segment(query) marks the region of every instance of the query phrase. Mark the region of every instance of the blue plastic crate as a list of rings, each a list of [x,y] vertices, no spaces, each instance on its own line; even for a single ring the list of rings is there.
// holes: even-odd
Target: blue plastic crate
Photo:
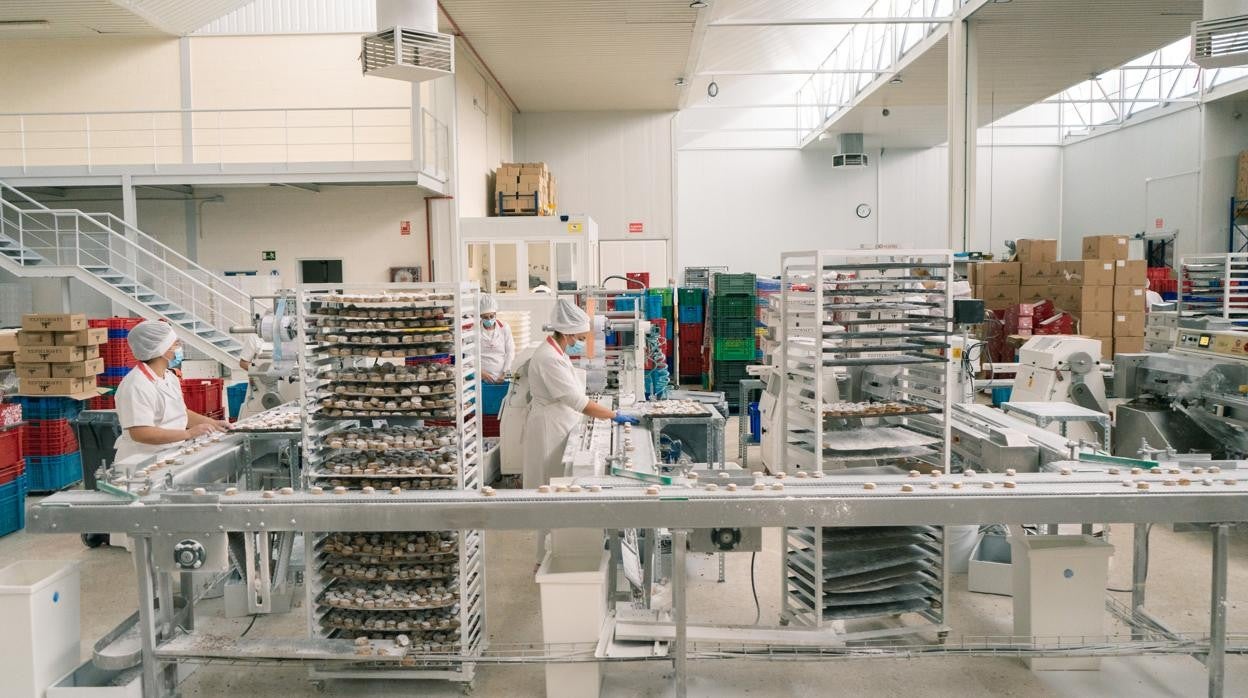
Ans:
[[[631,312],[635,309],[638,296],[630,294],[616,296],[613,300],[615,311]]]
[[[680,323],[691,323],[696,324],[704,322],[705,312],[703,305],[691,306],[678,306],[678,319]]]
[[[51,492],[58,491],[82,479],[81,452],[56,456],[40,457],[30,456],[26,458],[26,477],[29,492]]]
[[[128,337],[129,329],[109,329],[107,333],[108,339],[112,340],[125,339]]]
[[[83,403],[74,399],[63,397],[27,397],[19,396],[15,399],[22,407],[24,420],[42,420],[71,419],[76,418],[83,408]]]
[[[496,415],[500,414],[502,405],[510,386],[510,382],[505,382],[497,384],[487,383],[483,381],[481,385],[482,389],[482,410],[484,415]]]
[[[1008,386],[1004,387],[998,387],[992,388],[991,398],[993,407],[999,407],[1001,403],[1010,401],[1012,393],[1012,387]]]
[[[10,482],[0,486],[0,537],[23,529],[25,525],[25,500],[27,492],[27,475],[21,475]]]
[[[132,367],[107,367],[102,375],[107,377],[120,378],[128,374]]]
[[[658,295],[646,295],[646,319],[660,319],[664,317],[663,310],[663,297]]]
[[[241,411],[242,406],[245,400],[248,385],[245,381],[228,386],[226,390],[228,414],[230,419],[236,420]]]

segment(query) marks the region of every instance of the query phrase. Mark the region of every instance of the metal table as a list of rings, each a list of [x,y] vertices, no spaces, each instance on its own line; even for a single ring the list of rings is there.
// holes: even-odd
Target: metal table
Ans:
[[[1043,429],[1055,423],[1059,424],[1061,436],[1067,436],[1067,424],[1071,422],[1089,422],[1097,425],[1101,429],[1103,449],[1108,453],[1110,446],[1110,437],[1111,423],[1109,415],[1067,402],[1003,402],[1000,407],[1005,413],[1012,413],[1030,419]]]
[[[341,495],[300,493],[267,498],[252,491],[235,495],[156,492],[140,498],[141,506],[103,493],[78,491],[55,494],[31,509],[27,527],[38,534],[122,529],[134,537],[143,644],[144,695],[153,698],[168,695],[171,662],[186,660],[168,645],[178,637],[167,571],[153,576],[153,564],[164,557],[163,542],[224,531],[246,532],[345,529],[363,531],[463,529],[516,530],[551,528],[672,528],[675,569],[683,569],[687,535],[692,529],[726,525],[771,527],[800,526],[944,525],[1054,521],[1065,523],[1162,523],[1191,522],[1209,524],[1213,539],[1211,572],[1212,604],[1209,640],[1168,637],[1164,629],[1147,629],[1156,641],[1114,648],[1119,655],[1147,653],[1161,641],[1171,651],[1203,657],[1209,672],[1209,695],[1222,696],[1226,639],[1226,584],[1230,526],[1248,517],[1248,470],[1220,472],[1207,486],[1197,474],[1183,486],[1168,473],[1151,472],[1131,477],[1149,488],[1123,487],[1122,477],[1100,472],[998,474],[940,477],[937,489],[915,488],[909,476],[841,476],[834,479],[758,478],[759,490],[744,486],[734,492],[670,486],[653,495],[636,486],[605,487],[599,492],[537,494],[530,490],[500,490],[490,494],[456,491],[439,491]],[[673,575],[675,639],[670,659],[676,662],[676,695],[685,696],[689,648],[684,575]],[[345,662],[358,661],[357,647],[347,640],[316,646],[318,662],[330,654]],[[1026,642],[1008,644],[1011,652],[1044,654],[1053,650]],[[268,657],[259,650],[251,657],[245,645],[231,650],[234,661]],[[298,660],[302,641],[281,639],[286,655]],[[794,651],[791,645],[774,640],[760,651]],[[1144,583],[1137,570],[1135,599],[1142,606]],[[1097,639],[1069,651],[1094,650],[1105,643]],[[809,659],[846,657],[827,651]],[[522,657],[499,657],[497,661],[525,661]]]

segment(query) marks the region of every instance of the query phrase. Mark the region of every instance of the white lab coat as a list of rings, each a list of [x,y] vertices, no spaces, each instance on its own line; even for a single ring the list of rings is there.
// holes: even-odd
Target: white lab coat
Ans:
[[[491,329],[481,328],[481,364],[483,372],[493,376],[501,376],[511,370],[515,355],[515,348],[514,339],[509,327],[501,321],[496,321],[495,327]]]
[[[124,377],[115,394],[116,407],[122,432],[116,441],[116,462],[135,455],[153,455],[176,448],[180,444],[150,445],[136,442],[130,436],[128,429],[139,426],[152,426],[164,429],[185,430],[188,424],[188,415],[179,379],[172,370],[167,370],[161,378],[143,363],[133,369]]]
[[[1166,302],[1161,295],[1161,294],[1148,288],[1146,291],[1146,297],[1147,309],[1151,311],[1154,305],[1164,304]]]
[[[583,374],[579,375],[566,354],[556,346],[552,338],[548,338],[535,351],[528,364],[527,374],[531,401],[523,437],[524,445],[523,488],[532,489],[550,482],[551,478],[564,476],[561,459],[570,433],[576,425],[589,401],[586,394]]]

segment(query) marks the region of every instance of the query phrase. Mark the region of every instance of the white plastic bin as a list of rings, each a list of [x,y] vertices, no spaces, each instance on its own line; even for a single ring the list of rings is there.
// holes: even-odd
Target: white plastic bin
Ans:
[[[45,689],[78,666],[80,649],[80,570],[76,561],[28,560],[14,563],[0,569],[0,615],[5,629],[0,639],[0,675],[3,679],[3,695],[17,698],[43,698]]]
[[[1012,582],[1011,547],[1008,539],[1004,534],[979,534],[978,541],[972,551],[968,571],[968,591],[975,593],[983,593],[1007,596],[1012,596]]]
[[[606,586],[609,555],[605,550],[589,555],[561,555],[556,551],[548,551],[535,577],[541,593],[543,640],[547,643],[597,643],[607,613]],[[549,663],[545,665],[547,698],[597,698],[601,684],[601,671],[599,662],[578,662],[574,663]]]
[[[1113,546],[1090,535],[1038,535],[1010,538],[1013,563],[1014,634],[1019,636],[1036,638],[1036,646],[1081,642],[1084,637],[1091,643],[1104,639],[1105,593],[1109,560]],[[1026,658],[1025,663],[1033,670],[1098,670],[1101,662],[1095,657]]]

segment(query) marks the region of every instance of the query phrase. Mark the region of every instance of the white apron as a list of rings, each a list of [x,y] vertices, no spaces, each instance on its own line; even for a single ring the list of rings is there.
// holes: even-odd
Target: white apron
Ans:
[[[116,393],[116,402],[119,419],[123,432],[117,440],[115,462],[120,462],[135,455],[154,455],[180,447],[180,443],[152,445],[138,443],[130,437],[128,429],[135,426],[153,426],[164,429],[186,430],[188,422],[188,414],[178,378],[173,372],[167,370],[164,377],[157,377],[144,363],[139,363],[122,381]]]
[[[511,338],[511,330],[501,321],[496,321],[495,327],[491,329],[481,328],[481,368],[485,373],[495,376],[503,375],[506,365],[507,345]]]
[[[528,365],[529,391],[532,398],[523,436],[524,446],[523,488],[531,489],[550,482],[551,478],[565,476],[562,459],[570,432],[581,418],[583,410],[588,403],[583,372],[579,376],[566,354],[549,338],[535,352]]]

